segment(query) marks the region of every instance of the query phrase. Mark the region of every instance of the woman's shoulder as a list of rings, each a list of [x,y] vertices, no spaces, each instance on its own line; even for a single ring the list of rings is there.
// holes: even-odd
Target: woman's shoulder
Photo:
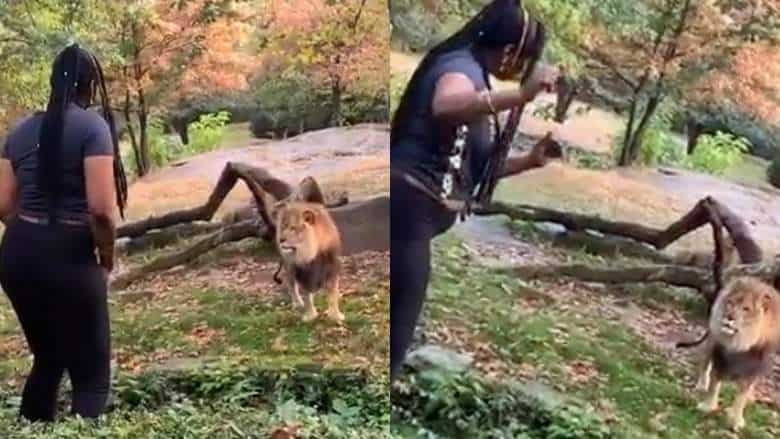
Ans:
[[[11,124],[7,134],[7,139],[9,143],[20,136],[26,138],[30,136],[29,130],[37,121],[44,112],[36,112],[16,120],[16,121]]]
[[[484,77],[484,69],[481,64],[477,61],[474,55],[470,49],[465,48],[452,51],[441,55],[437,63],[438,70],[441,74],[453,72],[463,73],[471,79],[481,83]]]
[[[102,132],[108,130],[108,124],[101,114],[96,111],[86,109],[74,104],[68,109],[68,113],[69,122],[74,124],[79,130],[83,130],[87,132]]]

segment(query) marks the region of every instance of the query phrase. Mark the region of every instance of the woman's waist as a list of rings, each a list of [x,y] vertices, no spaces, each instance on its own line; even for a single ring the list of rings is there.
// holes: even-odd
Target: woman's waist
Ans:
[[[9,222],[3,237],[3,246],[7,249],[13,249],[14,257],[29,259],[41,258],[47,260],[78,261],[82,260],[86,261],[91,259],[94,254],[95,245],[90,228],[82,225],[74,226],[57,223],[53,225],[36,222],[17,214],[13,220]]]
[[[78,227],[90,227],[90,215],[85,212],[71,212],[56,210],[51,216],[49,212],[34,209],[30,209],[22,207],[17,211],[16,216],[21,220],[30,223],[41,225],[49,225],[52,221],[56,224]]]

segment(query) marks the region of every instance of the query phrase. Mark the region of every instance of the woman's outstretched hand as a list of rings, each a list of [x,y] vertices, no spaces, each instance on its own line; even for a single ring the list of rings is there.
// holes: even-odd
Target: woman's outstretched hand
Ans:
[[[562,148],[560,144],[552,138],[552,133],[548,132],[536,145],[534,145],[529,153],[529,160],[534,167],[544,167],[549,161],[551,159],[561,158],[563,154]]]
[[[555,85],[560,74],[560,70],[544,66],[539,66],[534,71],[528,80],[524,83],[522,88],[528,102],[533,100],[543,91],[550,93],[555,91]]]

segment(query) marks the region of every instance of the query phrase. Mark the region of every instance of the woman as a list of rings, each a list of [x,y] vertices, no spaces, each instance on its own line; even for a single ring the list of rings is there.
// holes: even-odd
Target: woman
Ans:
[[[34,357],[33,366],[24,387],[20,415],[31,421],[51,421],[55,419],[57,392],[63,373],[67,370],[73,386],[72,412],[86,418],[98,417],[104,410],[110,386],[110,340],[107,298],[107,280],[114,263],[115,213],[117,205],[122,215],[127,199],[126,182],[118,151],[118,143],[101,67],[94,56],[74,44],[64,49],[54,60],[50,83],[52,88],[46,111],[24,119],[10,131],[0,161],[0,216],[6,228],[0,248],[0,283],[15,311]],[[99,93],[104,115],[86,110]]]
[[[391,145],[391,382],[396,379],[411,341],[425,296],[430,272],[430,248],[432,239],[450,228],[463,207],[472,203],[478,186],[485,182],[488,161],[499,137],[497,112],[521,106],[530,101],[543,89],[551,90],[554,79],[533,74],[545,44],[545,28],[530,17],[518,0],[494,0],[457,33],[434,48],[426,55],[410,80],[392,122]],[[513,175],[545,165],[547,158],[546,143],[542,142],[525,155],[509,157],[499,177]],[[518,78],[524,86],[519,90],[497,92],[491,90],[489,75],[508,80]]]

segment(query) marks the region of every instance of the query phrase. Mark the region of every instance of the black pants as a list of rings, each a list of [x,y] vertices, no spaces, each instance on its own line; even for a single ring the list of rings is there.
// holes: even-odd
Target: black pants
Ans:
[[[396,379],[401,369],[407,351],[413,339],[414,332],[426,294],[430,272],[431,240],[448,229],[455,223],[456,214],[449,211],[427,195],[396,176],[391,176],[391,332],[390,336],[391,352],[391,382]]]
[[[16,219],[7,228],[0,246],[0,284],[8,296],[15,311],[34,357],[33,366],[25,384],[20,415],[32,421],[50,421],[55,418],[58,389],[63,373],[67,370],[73,386],[72,413],[93,419],[104,411],[110,387],[110,336],[107,294],[107,277],[97,262],[94,252],[93,240],[89,228],[64,225],[39,225]]]

